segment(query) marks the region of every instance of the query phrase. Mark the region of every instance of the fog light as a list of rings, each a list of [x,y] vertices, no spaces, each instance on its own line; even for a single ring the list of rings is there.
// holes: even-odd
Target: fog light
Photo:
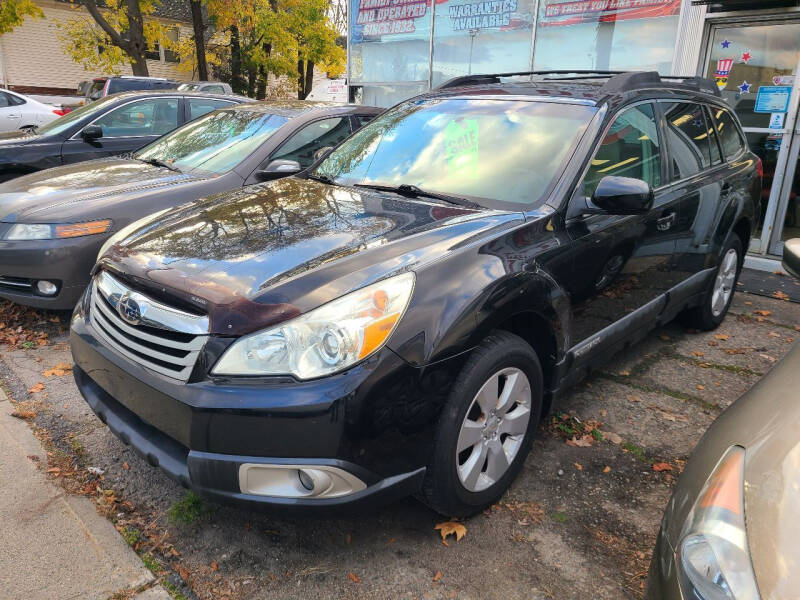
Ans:
[[[51,296],[57,294],[58,288],[56,284],[50,281],[44,280],[39,280],[36,284],[36,288],[39,293],[46,296]]]
[[[358,492],[366,488],[366,484],[356,476],[340,468],[326,465],[285,465],[246,463],[239,466],[239,485],[242,493],[264,496],[295,498],[326,498],[339,497]]]

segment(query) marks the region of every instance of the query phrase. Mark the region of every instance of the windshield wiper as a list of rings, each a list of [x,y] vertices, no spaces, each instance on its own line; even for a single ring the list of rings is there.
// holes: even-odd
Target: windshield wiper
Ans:
[[[332,185],[337,185],[333,177],[326,174],[317,173],[313,173],[308,175],[307,174],[307,178],[327,184]]]
[[[178,173],[182,173],[181,170],[165,161],[155,158],[151,158],[143,159],[139,158],[140,161],[149,164],[156,166],[162,167]]]
[[[453,204],[473,208],[480,208],[480,205],[476,203],[461,197],[424,190],[413,184],[402,184],[395,186],[376,184],[354,184],[354,187],[366,188],[381,191],[387,191],[413,198],[428,198],[440,200]]]

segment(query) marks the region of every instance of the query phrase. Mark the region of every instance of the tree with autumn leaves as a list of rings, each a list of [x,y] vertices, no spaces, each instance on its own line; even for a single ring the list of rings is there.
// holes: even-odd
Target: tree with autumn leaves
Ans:
[[[42,18],[44,15],[40,8],[30,0],[0,0],[0,34],[8,33],[23,23],[25,17]]]
[[[87,69],[116,73],[127,62],[135,75],[148,75],[146,51],[158,44],[178,54],[188,77],[206,80],[212,72],[219,79],[230,82],[235,92],[261,98],[265,96],[269,76],[288,78],[296,83],[298,97],[304,99],[310,92],[315,67],[337,76],[344,70],[345,50],[336,43],[339,35],[329,18],[334,0],[186,0],[192,16],[193,35],[173,40],[168,37],[164,25],[155,16],[158,0],[72,0],[77,8],[84,7],[89,15],[77,9],[75,17],[61,25],[61,37],[67,52]]]

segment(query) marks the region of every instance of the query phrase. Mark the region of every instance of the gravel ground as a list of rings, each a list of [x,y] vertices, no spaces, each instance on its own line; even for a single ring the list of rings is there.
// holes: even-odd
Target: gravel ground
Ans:
[[[31,424],[50,452],[50,467],[68,490],[90,495],[177,598],[227,599],[348,598],[501,599],[578,598],[616,599],[641,597],[652,547],[663,508],[685,460],[711,421],[787,352],[800,332],[800,304],[738,293],[728,318],[716,332],[697,334],[674,324],[658,330],[574,389],[543,424],[523,472],[499,504],[464,523],[467,532],[459,542],[450,536],[445,544],[433,525],[444,520],[411,498],[359,517],[328,519],[288,519],[236,510],[198,500],[148,465],[107,431],[82,401],[69,373],[45,375],[44,370],[71,361],[63,323],[48,322],[52,332],[47,346],[2,351],[0,371],[11,398],[37,413]],[[578,430],[597,430],[589,447],[572,446],[566,441]]]

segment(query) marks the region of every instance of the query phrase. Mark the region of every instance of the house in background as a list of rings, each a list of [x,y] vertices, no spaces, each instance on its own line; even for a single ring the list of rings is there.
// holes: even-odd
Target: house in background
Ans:
[[[56,0],[34,0],[44,13],[44,19],[26,18],[23,24],[9,33],[0,35],[0,86],[21,93],[75,95],[78,83],[107,73],[86,71],[66,53],[58,36],[59,30],[57,24],[73,18],[77,14],[73,4]],[[161,0],[156,11],[156,16],[168,29],[168,35],[174,39],[192,34],[191,17],[187,3],[182,0]],[[178,57],[173,53],[160,46],[148,52],[148,67],[150,76],[180,79],[188,79],[187,75],[178,69]],[[131,75],[130,66],[122,67],[121,75]],[[79,8],[88,19],[92,19],[84,8]]]

